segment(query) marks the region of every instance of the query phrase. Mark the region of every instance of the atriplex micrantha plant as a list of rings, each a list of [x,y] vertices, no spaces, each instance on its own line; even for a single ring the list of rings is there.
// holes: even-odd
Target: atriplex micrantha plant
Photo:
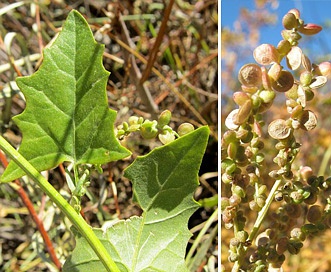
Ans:
[[[323,29],[319,26],[311,23],[305,24],[298,9],[291,9],[283,18],[282,22],[285,29],[281,32],[283,39],[277,45],[263,44],[257,47],[253,53],[256,63],[245,64],[240,70],[238,78],[241,84],[241,90],[233,93],[233,100],[239,106],[226,117],[225,124],[228,130],[223,134],[221,147],[222,155],[221,169],[224,194],[221,199],[222,223],[226,229],[233,229],[233,235],[229,244],[228,262],[233,262],[232,271],[281,271],[285,258],[285,253],[298,254],[308,236],[318,234],[331,226],[331,197],[324,193],[331,188],[331,179],[315,175],[311,167],[303,165],[296,167],[294,163],[301,146],[305,144],[298,139],[298,130],[308,133],[317,126],[317,115],[309,108],[309,104],[319,88],[326,84],[328,76],[331,72],[331,62],[313,64],[298,45],[302,35],[315,35]],[[287,118],[277,119],[265,124],[267,114],[274,104],[277,95],[286,96],[278,99],[286,103]],[[273,159],[275,166],[272,170],[266,168],[264,162],[267,155],[263,146],[273,144],[276,155]],[[273,202],[275,207],[271,213],[269,208]],[[270,188],[265,184],[273,184]],[[266,221],[268,211],[270,216]]]

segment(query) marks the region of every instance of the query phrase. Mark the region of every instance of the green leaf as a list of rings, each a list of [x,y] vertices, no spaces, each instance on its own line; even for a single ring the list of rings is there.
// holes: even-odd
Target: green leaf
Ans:
[[[184,260],[187,243],[191,235],[187,227],[188,219],[199,206],[193,199],[193,194],[198,184],[198,172],[208,139],[209,131],[208,127],[202,127],[164,146],[155,149],[145,156],[139,157],[125,170],[125,176],[133,182],[134,199],[144,211],[141,217],[134,216],[127,220],[123,220],[105,230],[93,229],[109,252],[121,271],[174,271],[178,272],[187,271]],[[78,235],[76,241],[76,247],[72,255],[67,260],[62,271],[96,271],[96,267],[102,272],[101,263],[84,238]]]
[[[44,59],[40,69],[31,76],[18,78],[17,83],[26,98],[26,107],[22,114],[15,116],[14,120],[22,131],[23,138],[19,151],[37,170],[41,171],[55,167],[63,161],[69,161],[78,164],[84,163],[101,164],[121,159],[130,155],[130,152],[120,145],[114,134],[114,124],[116,116],[116,112],[108,108],[106,86],[109,74],[102,65],[102,58],[104,47],[96,42],[86,21],[77,11],[71,11],[61,32],[52,45],[44,50]],[[24,173],[12,160],[1,178],[2,183],[24,176]]]

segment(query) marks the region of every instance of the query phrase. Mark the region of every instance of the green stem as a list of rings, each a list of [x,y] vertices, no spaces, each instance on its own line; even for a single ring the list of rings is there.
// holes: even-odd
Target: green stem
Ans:
[[[255,239],[259,229],[267,214],[267,212],[274,198],[274,196],[280,185],[282,181],[283,180],[280,179],[276,180],[266,200],[265,204],[259,213],[251,232],[248,238],[248,240],[252,241]],[[236,272],[240,270],[240,265],[238,261],[233,265],[232,272]],[[243,252],[241,253],[243,254],[245,253],[247,248],[244,248]]]
[[[88,242],[108,271],[120,272],[117,266],[101,242],[96,236],[92,229],[85,221],[61,195],[30,163],[20,154],[0,135],[0,147],[6,154],[12,158],[15,163],[25,171],[27,175],[37,183],[40,187],[61,210],[69,219],[82,235]]]
[[[277,180],[276,180],[269,194],[265,204],[259,213],[252,230],[248,238],[251,241],[253,241],[256,237],[258,231],[263,221],[266,216],[268,210],[274,198],[274,196],[280,185],[282,181],[283,180],[279,179]]]

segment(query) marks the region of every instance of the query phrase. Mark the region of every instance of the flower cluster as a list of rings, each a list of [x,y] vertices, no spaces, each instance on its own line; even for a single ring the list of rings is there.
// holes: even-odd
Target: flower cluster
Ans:
[[[226,117],[225,126],[229,129],[223,135],[221,144],[222,158],[222,181],[226,186],[230,186],[232,195],[221,197],[222,220],[226,229],[234,228],[234,235],[229,244],[229,261],[236,263],[234,269],[243,269],[247,271],[265,271],[269,267],[280,267],[285,259],[284,251],[288,251],[292,254],[297,254],[307,236],[322,231],[330,225],[330,208],[328,204],[323,207],[316,205],[318,197],[330,188],[331,180],[314,176],[312,170],[308,167],[302,167],[298,174],[292,171],[292,165],[299,151],[301,145],[297,140],[294,133],[298,130],[310,131],[317,126],[317,118],[314,112],[308,109],[308,104],[314,97],[316,90],[327,83],[327,78],[331,73],[331,63],[325,62],[318,65],[312,64],[298,45],[302,35],[315,35],[323,29],[319,26],[311,23],[307,24],[300,18],[300,12],[296,9],[292,9],[284,16],[282,21],[284,28],[281,34],[283,38],[276,47],[270,44],[262,44],[254,50],[253,55],[256,62],[244,65],[239,72],[238,79],[241,84],[241,90],[233,94],[233,100],[239,106]],[[273,104],[277,93],[285,93],[288,118],[273,120],[268,126],[268,135],[278,141],[274,146],[278,153],[273,159],[278,168],[269,172],[269,178],[275,180],[269,194],[262,175],[265,157],[263,140],[265,136],[262,129],[264,125],[263,115]],[[282,204],[276,212],[271,215],[270,226],[258,235],[258,230],[266,216],[272,200]],[[252,212],[259,212],[258,217],[251,232],[245,230],[247,224],[245,214],[245,207],[249,207]],[[302,204],[307,204],[308,208],[305,217],[306,222],[300,228],[296,226],[299,217],[303,217]],[[300,74],[299,78],[293,77],[293,70]],[[285,59],[288,70],[280,64]],[[327,198],[327,204],[331,201]]]
[[[158,137],[160,141],[164,144],[174,141],[176,137],[180,137],[185,135],[194,130],[194,126],[189,123],[184,123],[179,126],[176,133],[169,125],[171,118],[171,112],[168,110],[164,110],[160,115],[158,119],[152,121],[141,117],[133,116],[129,117],[128,122],[124,122],[117,127],[117,138],[121,140],[126,136],[133,132],[139,131],[141,135],[144,139],[152,139]]]

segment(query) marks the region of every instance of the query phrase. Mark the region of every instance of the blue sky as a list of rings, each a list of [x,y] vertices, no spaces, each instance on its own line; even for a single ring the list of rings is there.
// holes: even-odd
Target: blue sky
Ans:
[[[261,29],[261,37],[260,44],[265,43],[269,43],[276,45],[282,38],[280,33],[283,28],[281,22],[282,18],[290,9],[295,8],[299,9],[301,13],[301,18],[307,23],[311,22],[323,26],[323,31],[316,35],[313,40],[307,43],[310,51],[320,55],[324,55],[331,54],[331,0],[299,0],[295,1],[291,0],[279,0],[279,7],[274,11],[270,6],[270,11],[278,15],[278,22],[273,26],[266,27]],[[233,23],[238,17],[240,8],[244,7],[251,9],[255,7],[254,0],[221,0],[221,21],[222,27],[226,26],[233,30]],[[328,21],[330,22],[328,27],[324,24]]]

